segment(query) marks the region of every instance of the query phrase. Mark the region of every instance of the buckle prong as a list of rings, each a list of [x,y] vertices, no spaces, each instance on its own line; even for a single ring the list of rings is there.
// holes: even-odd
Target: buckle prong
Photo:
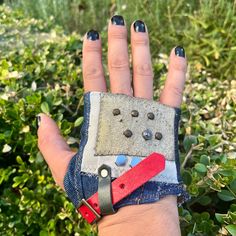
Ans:
[[[80,203],[79,204],[78,209],[83,205],[85,205],[88,209],[89,207],[89,209],[96,217],[94,221],[91,223],[94,223],[101,219],[101,217],[94,209],[85,199],[82,199]]]

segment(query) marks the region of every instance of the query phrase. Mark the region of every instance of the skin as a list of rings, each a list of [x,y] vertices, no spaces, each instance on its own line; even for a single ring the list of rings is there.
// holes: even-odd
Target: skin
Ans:
[[[110,21],[108,28],[108,66],[110,78],[110,91],[113,93],[122,93],[127,95],[149,99],[153,99],[153,75],[149,44],[148,32],[143,33],[135,32],[132,24],[130,29],[131,33],[131,41],[133,72],[133,89],[131,86],[131,73],[129,67],[129,61],[127,37],[127,30],[126,26],[112,25]],[[180,235],[180,231],[177,205],[175,196],[168,196],[155,203],[148,204],[127,206],[120,208],[116,214],[103,217],[98,223],[99,235],[104,236],[110,235],[115,236],[127,235],[131,236],[140,235],[169,235],[174,236]],[[38,131],[38,145],[51,171],[56,183],[64,190],[63,181],[67,168],[69,162],[75,153],[71,150],[64,139],[61,135],[57,125],[52,119],[44,114],[40,114],[41,122]],[[84,91],[98,91],[107,92],[107,90],[102,63],[102,54],[101,39],[94,41],[88,40],[85,35],[83,46],[83,69]],[[182,97],[186,75],[187,63],[186,58],[180,57],[175,55],[174,49],[172,49],[170,56],[169,70],[163,91],[161,93],[159,102],[174,107],[180,107],[182,101]]]

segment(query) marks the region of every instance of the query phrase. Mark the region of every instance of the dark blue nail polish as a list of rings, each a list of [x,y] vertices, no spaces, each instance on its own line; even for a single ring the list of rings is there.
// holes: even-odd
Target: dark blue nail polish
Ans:
[[[87,39],[90,40],[94,41],[99,39],[99,33],[98,32],[94,30],[91,30],[87,32]]]
[[[181,57],[185,58],[185,51],[183,47],[179,46],[178,45],[175,49],[175,55]]]
[[[146,32],[146,28],[144,22],[140,20],[137,20],[136,22],[135,20],[134,27],[135,32]]]
[[[112,24],[115,25],[124,26],[125,25],[124,18],[122,16],[118,15],[114,15],[111,19]]]
[[[37,130],[39,127],[41,122],[41,118],[38,114],[36,117],[36,122]]]

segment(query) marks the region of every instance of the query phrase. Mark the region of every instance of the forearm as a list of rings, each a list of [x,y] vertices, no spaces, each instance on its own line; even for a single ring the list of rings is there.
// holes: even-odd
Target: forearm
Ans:
[[[125,235],[134,236],[139,235],[146,236],[144,235],[151,236],[149,235],[161,236],[165,235],[166,236],[176,236],[181,235],[180,231],[177,205],[177,201],[175,196],[168,196],[157,202],[149,204],[135,205],[127,206],[120,208],[116,214],[103,217],[98,224],[99,236],[121,236]]]

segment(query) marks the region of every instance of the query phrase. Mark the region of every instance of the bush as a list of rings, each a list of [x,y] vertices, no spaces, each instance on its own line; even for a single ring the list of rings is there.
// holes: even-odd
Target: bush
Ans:
[[[75,33],[66,36],[60,27],[55,26],[55,18],[51,17],[47,22],[26,17],[19,11],[3,6],[0,9],[0,186],[0,235],[96,235],[96,230],[87,225],[76,212],[61,190],[57,188],[37,147],[36,125],[35,118],[38,113],[43,112],[50,114],[56,120],[66,139],[73,149],[78,149],[79,135],[83,113],[83,93],[81,67],[81,36]],[[236,84],[234,78],[236,70],[235,60],[236,56],[236,48],[235,9],[233,3],[220,0],[186,4],[182,1],[174,7],[174,3],[160,4],[158,9],[154,2],[142,1],[148,7],[162,11],[159,19],[161,35],[155,30],[156,26],[151,22],[151,17],[147,17],[152,47],[155,53],[153,58],[155,77],[155,97],[159,94],[159,86],[163,87],[167,69],[167,53],[176,41],[183,42],[189,59],[189,69],[183,104],[179,138],[183,180],[192,196],[192,200],[179,209],[180,214],[182,235],[236,235],[236,140],[235,136]],[[132,3],[124,10],[120,9],[121,13],[126,16]],[[134,19],[138,11],[138,7],[134,13]],[[105,39],[105,31],[101,32]],[[140,15],[146,13],[143,9]],[[127,17],[129,23],[132,17]],[[157,49],[156,44],[162,46]]]

